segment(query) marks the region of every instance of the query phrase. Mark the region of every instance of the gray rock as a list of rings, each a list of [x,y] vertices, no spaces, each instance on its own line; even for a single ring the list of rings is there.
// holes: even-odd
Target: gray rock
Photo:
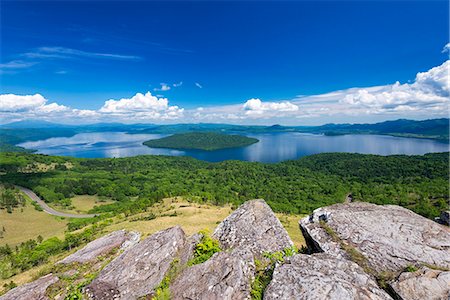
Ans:
[[[153,293],[155,288],[159,285],[179,251],[183,249],[186,241],[185,235],[182,229],[177,226],[156,233],[142,241],[133,247],[129,248],[116,258],[102,270],[97,278],[86,288],[85,292],[90,299],[135,299]]]
[[[418,215],[407,209],[398,206],[390,205],[383,206],[360,202],[352,202],[354,203],[338,204],[315,210],[311,216],[300,220],[300,226],[302,231],[307,233],[306,238],[313,240],[308,243],[314,243],[323,251],[336,256],[346,256],[337,243],[332,240],[319,224],[319,219],[327,218],[327,224],[337,235],[340,239],[353,246],[366,257],[371,268],[377,272],[389,271],[399,273],[406,267],[420,262],[445,268],[450,268],[450,229],[437,223]]]
[[[390,284],[391,288],[395,291],[395,293],[403,299],[414,300],[446,300],[450,299],[450,271],[433,270],[426,267],[422,267],[416,272],[403,272],[396,281]]]
[[[194,258],[194,251],[197,245],[201,240],[203,236],[202,234],[198,233],[196,233],[188,238],[183,248],[180,253],[179,262],[181,266],[186,265],[190,259]]]
[[[67,264],[75,262],[83,263],[95,260],[99,256],[104,255],[109,253],[113,250],[122,247],[122,249],[137,243],[139,240],[140,234],[133,232],[128,232],[124,230],[120,230],[111,233],[107,235],[88,243],[85,247],[63,259],[59,263]]]
[[[288,262],[282,265],[277,265],[274,271],[272,280],[266,289],[264,295],[264,300],[293,299],[315,300],[319,299],[340,300],[344,299],[373,300],[393,299],[387,293],[378,287],[374,279],[367,274],[356,264],[348,260],[343,259],[339,259],[334,256],[323,253],[310,255],[298,254],[290,258]]]
[[[252,253],[247,250],[237,249],[230,252],[222,252],[216,253],[208,260],[201,264],[195,265],[184,270],[174,281],[170,287],[170,291],[171,299],[219,300],[236,299],[250,299],[251,284],[255,270]]]
[[[46,295],[46,289],[51,285],[55,283],[60,279],[52,274],[47,275],[42,277],[32,282],[15,288],[11,290],[4,295],[0,297],[1,300],[45,300],[50,299]]]
[[[267,204],[262,199],[247,201],[236,210],[222,222],[218,226],[212,236],[219,241],[222,249],[244,248],[250,250],[254,255],[259,256],[264,252],[272,252],[279,251],[294,245],[281,223]]]

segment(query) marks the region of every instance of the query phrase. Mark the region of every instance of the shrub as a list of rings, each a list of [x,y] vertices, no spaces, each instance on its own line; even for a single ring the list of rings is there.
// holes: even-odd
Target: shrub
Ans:
[[[210,237],[208,232],[207,230],[203,230],[199,232],[199,233],[203,235],[201,240],[196,246],[194,253],[194,258],[192,259],[188,262],[188,266],[190,266],[202,263],[208,260],[213,254],[221,251],[221,249],[218,241]]]

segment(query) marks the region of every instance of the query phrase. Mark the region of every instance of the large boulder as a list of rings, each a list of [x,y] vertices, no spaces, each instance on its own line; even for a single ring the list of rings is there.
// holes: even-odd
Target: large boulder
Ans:
[[[87,295],[90,299],[136,299],[153,293],[155,288],[159,285],[174,260],[185,245],[186,241],[185,234],[181,228],[177,226],[155,233],[135,246],[128,249],[115,259],[102,270],[99,275],[92,283],[88,285],[85,291]]]
[[[365,257],[371,269],[378,273],[388,271],[399,274],[407,266],[418,263],[423,263],[442,268],[450,268],[450,229],[401,207],[392,205],[378,205],[360,202],[338,204],[315,210],[312,215],[301,220],[300,226],[310,244],[316,244],[321,250],[334,255],[343,253],[336,241],[336,238],[353,247]],[[324,223],[335,235],[334,239],[323,227]]]
[[[288,234],[269,206],[261,199],[246,202],[242,205],[223,221],[218,226],[212,236],[217,239],[223,249],[245,248],[251,251],[254,255],[259,256],[265,252],[271,252],[280,251],[288,247],[294,246]]]
[[[171,299],[183,299],[188,300],[192,299],[201,300],[213,300],[250,299],[251,284],[255,270],[252,253],[249,250],[237,249],[230,252],[222,252],[216,253],[208,260],[201,264],[195,265],[184,270],[175,280],[170,287],[170,293]]]
[[[274,271],[272,280],[264,292],[264,300],[291,299],[299,299],[310,300],[320,299],[339,300],[344,299],[367,300],[393,300],[386,292],[379,288],[374,279],[363,271],[357,264],[345,259],[340,259],[328,254],[322,253],[310,255],[298,254],[290,258],[285,264],[277,265]]]
[[[405,272],[400,275],[397,280],[390,284],[392,289],[401,299],[416,300],[446,300],[450,299],[450,271],[434,270],[425,267],[423,267],[414,272]]]
[[[42,277],[30,283],[14,288],[4,295],[0,297],[1,300],[45,300],[50,299],[46,295],[46,291],[49,286],[55,283],[60,279],[52,274],[47,275]]]
[[[111,251],[120,247],[123,249],[135,244],[139,241],[140,235],[139,233],[132,232],[128,232],[124,230],[120,230],[111,233],[93,241],[89,243],[83,248],[63,259],[59,263],[67,264],[75,262],[84,263],[92,261],[98,257],[110,253]]]

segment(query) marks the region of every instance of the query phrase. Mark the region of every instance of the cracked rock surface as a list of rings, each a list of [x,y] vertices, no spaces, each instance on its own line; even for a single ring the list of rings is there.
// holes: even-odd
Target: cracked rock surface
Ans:
[[[214,232],[213,237],[219,241],[222,249],[244,248],[250,250],[254,255],[259,256],[265,252],[274,252],[282,250],[293,245],[289,235],[271,209],[264,200],[258,199],[249,201],[243,204],[223,221],[218,226]]]
[[[434,270],[425,267],[423,267],[415,272],[403,272],[396,281],[389,286],[403,299],[414,300],[446,300],[450,299],[450,271]]]
[[[132,232],[128,232],[124,230],[120,230],[111,233],[93,241],[89,243],[83,248],[63,259],[59,263],[67,264],[75,262],[83,263],[95,260],[99,256],[107,254],[111,252],[112,250],[120,248],[124,249],[135,244],[139,241],[140,235],[139,233]]]
[[[51,285],[55,283],[60,279],[52,274],[47,275],[42,277],[34,281],[15,288],[11,290],[7,293],[0,297],[1,300],[45,300],[50,299],[46,295],[46,289]]]
[[[328,254],[322,253],[310,255],[298,254],[290,258],[290,260],[282,265],[277,265],[274,271],[272,280],[264,294],[264,300],[289,299],[299,299],[312,300],[319,299],[340,300],[344,299],[367,300],[385,300],[392,299],[386,292],[379,288],[374,279],[363,271],[357,264],[345,259],[340,259]]]
[[[423,217],[407,209],[393,205],[378,205],[361,202],[352,202],[354,203],[338,204],[314,210],[312,216],[301,219],[300,224],[302,231],[306,232],[320,247],[324,251],[331,254],[342,253],[338,247],[320,226],[319,219],[326,219],[326,223],[337,235],[340,239],[353,246],[368,259],[371,268],[378,272],[388,271],[399,272],[411,264],[424,263],[444,268],[450,268],[450,229],[444,226]]]
[[[255,266],[253,260],[253,255],[248,250],[238,249],[230,252],[222,252],[216,253],[208,260],[201,264],[195,265],[184,270],[171,285],[170,290],[171,299],[221,300],[242,299],[250,299],[251,284],[255,270]]]
[[[155,289],[160,283],[169,269],[172,262],[177,256],[179,251],[183,249],[186,241],[185,234],[181,228],[177,226],[156,233],[147,238],[136,245],[128,249],[106,266],[92,283],[87,286],[86,293],[90,299],[136,299],[153,293]]]

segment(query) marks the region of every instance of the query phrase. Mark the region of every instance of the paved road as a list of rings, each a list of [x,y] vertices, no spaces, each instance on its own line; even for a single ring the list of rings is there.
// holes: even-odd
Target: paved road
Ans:
[[[62,217],[73,218],[89,218],[94,217],[97,215],[95,214],[73,214],[57,211],[50,207],[31,190],[20,186],[16,186],[17,188],[28,196],[40,206],[42,207],[43,211],[49,214]]]

